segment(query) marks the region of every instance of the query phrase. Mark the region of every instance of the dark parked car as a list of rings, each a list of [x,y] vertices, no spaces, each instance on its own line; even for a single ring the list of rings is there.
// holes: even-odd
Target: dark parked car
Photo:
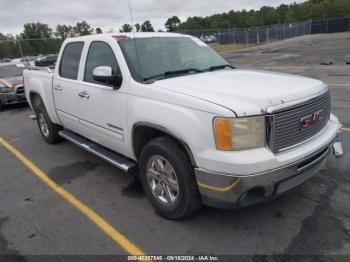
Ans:
[[[54,66],[56,63],[58,55],[48,55],[37,59],[35,62],[35,66],[45,67],[50,66]]]

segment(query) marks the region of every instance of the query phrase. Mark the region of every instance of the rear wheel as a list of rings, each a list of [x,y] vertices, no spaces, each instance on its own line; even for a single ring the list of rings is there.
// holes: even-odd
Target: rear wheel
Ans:
[[[186,154],[174,139],[166,137],[161,137],[153,140],[148,143],[141,152],[140,161],[140,179],[147,195],[158,213],[163,216],[170,219],[180,219],[189,216],[200,208],[201,204],[198,190],[192,166]]]
[[[63,140],[62,139],[59,135],[59,131],[61,131],[62,127],[51,122],[51,121],[46,111],[45,107],[41,104],[39,104],[35,109],[37,120],[38,126],[41,133],[46,142],[50,144],[54,144],[59,142]]]

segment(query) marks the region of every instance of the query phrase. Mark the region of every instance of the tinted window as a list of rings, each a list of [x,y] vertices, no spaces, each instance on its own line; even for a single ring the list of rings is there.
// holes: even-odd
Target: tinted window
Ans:
[[[73,42],[75,43],[71,43],[67,44],[64,50],[62,58],[60,65],[60,76],[65,78],[72,79],[76,80],[78,75],[79,65],[83,47],[83,42]]]
[[[85,70],[84,81],[88,82],[101,84],[100,82],[96,82],[93,78],[93,71],[96,67],[103,66],[110,66],[113,70],[113,74],[116,74],[119,70],[119,69],[115,55],[113,51],[109,45],[103,42],[93,42],[90,46],[87,58]]]

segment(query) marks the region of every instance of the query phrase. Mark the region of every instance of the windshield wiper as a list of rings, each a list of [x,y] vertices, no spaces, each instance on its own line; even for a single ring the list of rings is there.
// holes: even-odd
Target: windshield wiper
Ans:
[[[204,71],[212,71],[219,70],[223,69],[228,68],[234,69],[234,67],[228,64],[223,64],[225,65],[212,66],[210,67],[206,70]]]
[[[185,69],[170,71],[166,71],[166,72],[162,74],[149,77],[142,79],[147,83],[153,83],[154,81],[166,78],[189,74],[193,72],[195,73],[199,73],[203,72],[202,70],[194,68],[188,68],[190,69]]]

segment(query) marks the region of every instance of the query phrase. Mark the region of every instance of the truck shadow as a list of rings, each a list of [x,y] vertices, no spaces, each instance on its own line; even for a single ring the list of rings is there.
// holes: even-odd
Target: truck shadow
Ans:
[[[18,104],[8,105],[3,106],[3,107],[0,111],[0,113],[9,112],[11,114],[17,114],[23,112],[27,110],[29,110],[29,105],[26,103],[22,103]]]

